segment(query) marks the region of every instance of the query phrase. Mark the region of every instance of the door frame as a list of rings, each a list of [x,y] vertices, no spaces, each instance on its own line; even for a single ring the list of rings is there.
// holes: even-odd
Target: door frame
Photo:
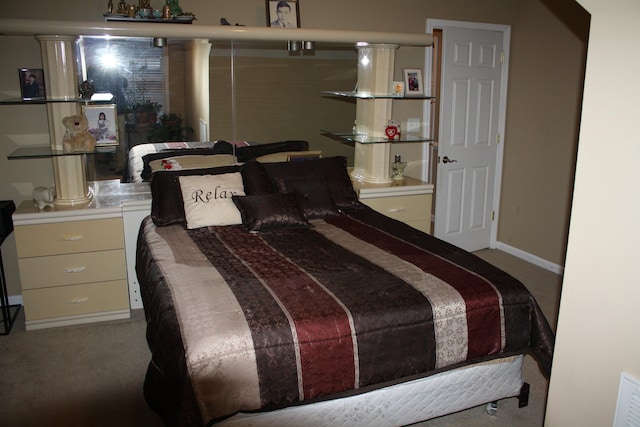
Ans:
[[[504,57],[501,81],[501,90],[499,104],[498,131],[500,135],[500,140],[496,152],[496,167],[494,179],[494,196],[492,209],[494,214],[491,224],[489,247],[493,249],[497,247],[497,235],[498,227],[504,152],[506,120],[506,112],[510,47],[511,26],[507,25],[460,21],[437,19],[427,19],[426,26],[426,32],[431,35],[434,29],[442,29],[444,34],[445,27],[457,27],[469,29],[486,30],[501,32],[503,36],[503,43]],[[432,72],[433,54],[433,48],[425,48],[425,87],[429,87],[434,77]],[[425,108],[425,123],[431,123],[432,112],[430,108]],[[440,124],[444,119],[440,113],[440,121],[437,125],[440,131]],[[437,171],[429,171],[431,176],[437,176]],[[442,100],[436,100],[440,109]],[[437,190],[433,202],[435,206],[437,196]],[[438,163],[429,161],[430,165],[435,164],[437,168]],[[437,220],[434,208],[434,222]]]

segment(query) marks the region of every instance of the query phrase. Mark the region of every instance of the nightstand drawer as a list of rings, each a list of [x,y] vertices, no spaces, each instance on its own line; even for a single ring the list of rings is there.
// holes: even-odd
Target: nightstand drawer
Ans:
[[[415,195],[391,197],[365,198],[361,198],[360,201],[377,211],[387,216],[404,222],[429,219],[431,207],[431,194],[425,194],[423,195]]]
[[[20,270],[23,289],[32,289],[65,285],[126,279],[125,253],[123,249],[116,250],[60,255],[42,257],[22,258],[18,260]]]
[[[85,314],[129,309],[128,295],[126,281],[125,279],[117,281],[55,287],[40,289],[24,290],[23,295],[25,314],[27,321]]]
[[[14,228],[17,244],[18,258],[86,252],[124,248],[124,241],[122,220],[118,218],[87,221],[75,221],[19,226]]]

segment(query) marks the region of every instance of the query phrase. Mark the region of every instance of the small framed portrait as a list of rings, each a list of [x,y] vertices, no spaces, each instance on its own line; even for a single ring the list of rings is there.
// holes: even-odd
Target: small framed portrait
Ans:
[[[394,96],[404,96],[404,82],[400,81],[394,81],[392,85],[391,94]]]
[[[405,96],[420,96],[424,95],[424,91],[422,73],[422,69],[418,68],[410,68],[404,69],[405,91]]]
[[[21,68],[18,70],[19,74],[22,99],[26,100],[35,99],[42,99],[46,98],[46,93],[43,69]]]
[[[299,8],[299,4],[298,0],[266,0],[267,20],[267,26],[277,28],[300,28]]]
[[[97,146],[110,146],[119,144],[118,137],[116,104],[102,104],[100,105],[83,105],[83,113],[87,118],[89,125],[88,131],[95,137]]]

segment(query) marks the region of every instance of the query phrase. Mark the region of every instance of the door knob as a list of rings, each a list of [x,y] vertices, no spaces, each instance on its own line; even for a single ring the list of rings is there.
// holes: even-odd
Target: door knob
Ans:
[[[443,160],[442,158],[443,163],[453,163],[457,162],[457,160],[451,159],[448,158],[448,156],[444,156]]]

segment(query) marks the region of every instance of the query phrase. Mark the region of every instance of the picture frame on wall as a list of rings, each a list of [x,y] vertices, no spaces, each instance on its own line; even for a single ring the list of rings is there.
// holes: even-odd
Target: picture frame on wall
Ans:
[[[299,4],[298,0],[266,0],[267,22],[267,27],[280,28],[300,28],[299,8]]]
[[[406,68],[404,70],[405,92],[405,96],[420,96],[424,95],[423,79],[422,74],[422,68]]]
[[[83,113],[87,118],[89,125],[88,131],[93,135],[96,140],[96,146],[114,146],[119,144],[118,135],[116,104],[99,104],[97,105],[83,105]]]
[[[42,99],[46,99],[46,89],[43,69],[25,68],[18,69],[20,81],[21,95],[23,100]]]

